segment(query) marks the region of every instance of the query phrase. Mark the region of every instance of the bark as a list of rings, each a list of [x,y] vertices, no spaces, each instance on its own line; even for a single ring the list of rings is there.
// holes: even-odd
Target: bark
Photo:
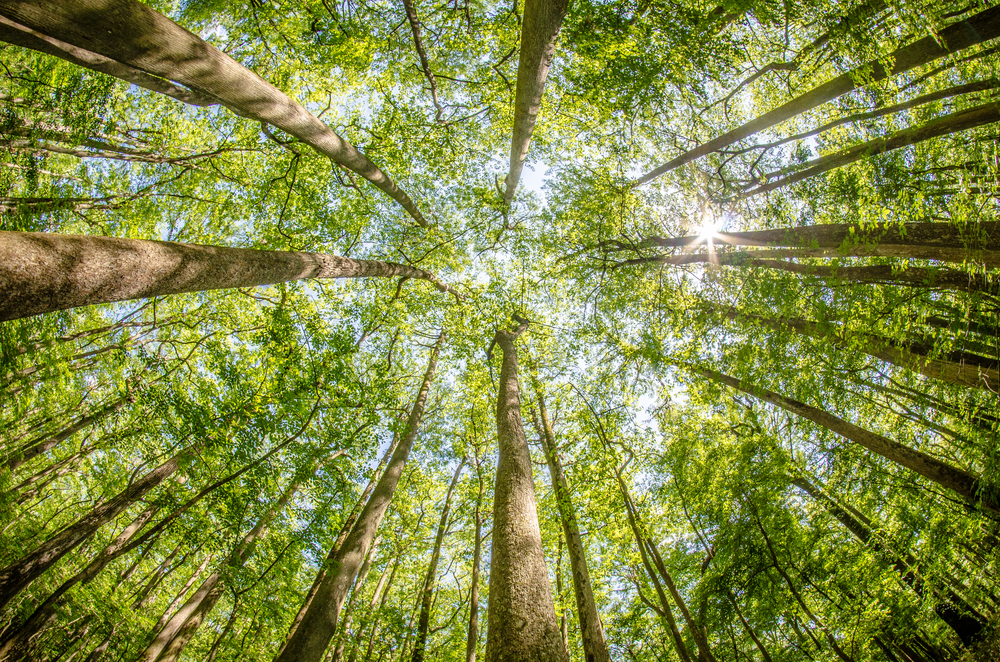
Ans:
[[[429,84],[432,100],[436,110],[436,121],[441,122],[442,120],[443,110],[438,100],[436,79],[431,69],[423,44],[421,36],[420,22],[414,5],[413,0],[403,0],[404,9],[410,26],[414,41],[415,48],[418,54],[422,70]]]
[[[96,662],[101,658],[108,648],[117,630],[117,623],[99,644],[95,647],[84,661],[85,662]]]
[[[560,517],[569,557],[585,662],[610,662],[610,655],[593,593],[592,583],[569,486],[565,476],[540,386],[536,381],[534,385],[538,403],[540,420],[535,421],[543,446]]]
[[[934,120],[922,126],[907,128],[887,137],[877,139],[836,152],[804,163],[801,170],[782,177],[780,173],[767,173],[761,178],[766,182],[774,176],[780,177],[728,199],[727,203],[747,199],[759,194],[775,190],[850,164],[862,159],[896,150],[935,138],[971,129],[1000,121],[1000,106],[996,103],[989,103],[963,110]]]
[[[482,550],[482,515],[481,511],[483,495],[485,487],[482,474],[478,453],[476,457],[477,469],[477,476],[479,484],[475,512],[475,533],[470,593],[470,610],[466,644],[466,662],[476,662],[478,638],[479,587]]]
[[[523,428],[518,377],[518,362],[514,342],[527,327],[527,323],[515,317],[519,325],[512,331],[498,330],[492,341],[502,349],[503,357],[497,400],[496,413],[499,452],[495,487],[486,651],[486,662],[568,662],[569,657],[560,635],[539,528],[530,454]]]
[[[916,371],[928,377],[967,387],[977,387],[995,391],[1000,387],[1000,361],[961,351],[952,351],[939,358],[932,358],[934,347],[919,343],[905,343],[871,334],[853,333],[848,336],[838,330],[840,326],[795,318],[777,318],[743,314],[732,308],[723,310],[713,304],[712,309],[721,312],[732,320],[746,319],[775,330],[789,329],[801,335],[828,341],[838,347],[849,350],[856,349],[872,357],[903,368]],[[849,339],[856,339],[857,343],[850,343]]]
[[[399,559],[397,558],[381,596],[378,602],[378,612],[380,613],[384,608],[388,598],[390,590],[399,567]],[[375,637],[378,630],[378,614],[376,614],[376,618],[373,623],[367,646],[365,657],[366,662],[371,660],[375,642]],[[377,601],[373,595],[372,606]]]
[[[410,266],[381,261],[359,260],[330,255],[289,251],[271,251],[104,237],[39,233],[0,232],[0,322],[73,307],[186,292],[257,286],[310,278],[398,277],[428,280],[443,292],[451,290],[430,273]]]
[[[158,632],[169,620],[174,611],[184,600],[189,591],[197,582],[214,558],[214,554],[208,554],[190,575],[173,598],[161,615],[156,625],[152,628],[152,632]],[[202,548],[198,547],[190,553],[185,555],[180,562],[171,568],[171,572],[177,567],[182,566],[186,560],[197,553]],[[138,604],[142,604],[146,601],[145,599]]]
[[[100,527],[117,517],[129,507],[176,472],[182,462],[192,450],[177,454],[129,485],[116,496],[94,507],[88,514],[61,530],[44,543],[14,563],[0,570],[0,609],[6,606],[24,588],[64,556],[90,537]]]
[[[792,413],[807,419],[901,466],[905,467],[985,508],[1000,515],[1000,501],[997,497],[996,487],[963,470],[949,465],[920,451],[915,450],[846,421],[815,407],[761,388],[743,382],[727,375],[704,369],[691,367],[694,371],[711,380],[724,384],[782,408]]]
[[[729,598],[744,628],[760,652],[765,662],[774,662],[763,643],[756,634],[752,627],[739,608],[738,603],[734,595],[730,593]]]
[[[140,662],[175,662],[185,647],[222,596],[226,586],[225,576],[240,570],[253,553],[259,540],[266,532],[273,518],[283,510],[302,484],[313,475],[316,465],[313,470],[295,479],[285,490],[277,502],[263,514],[256,524],[236,545],[221,568],[211,573],[196,591],[177,612],[172,615],[139,657]],[[333,457],[341,455],[343,451],[338,451]]]
[[[525,0],[514,107],[513,127],[510,158],[510,170],[505,180],[504,205],[510,204],[519,181],[541,104],[548,73],[554,57],[558,36],[568,5],[568,0]]]
[[[692,616],[683,597],[677,589],[671,575],[665,565],[654,541],[647,535],[646,542],[649,549],[649,553],[671,596],[679,608],[690,631],[696,642],[699,652],[699,659],[705,662],[717,662],[711,651],[705,632],[698,624]]]
[[[326,558],[320,568],[314,581],[294,619],[281,649],[283,651],[285,646],[298,627],[310,606],[320,585],[323,581],[329,568],[333,563],[338,552],[353,528],[362,510],[378,483],[383,468],[392,456],[398,443],[398,437],[394,437],[392,442],[373,471],[368,484],[342,526],[337,538],[331,547]]]
[[[350,637],[353,614],[358,602],[360,593],[364,585],[374,556],[382,537],[376,537],[359,572],[351,593],[351,598],[345,611],[343,622],[339,626],[339,635],[337,644],[331,654],[326,658],[331,662],[342,662],[347,642]]]
[[[391,585],[391,580],[398,565],[398,560],[393,563],[387,563],[380,576],[368,605],[367,610],[363,613],[361,623],[359,624],[357,636],[352,643],[351,651],[348,660],[352,662],[356,661],[362,638],[364,634],[368,629],[368,622],[370,617],[381,604],[384,605],[385,599],[383,595],[383,591],[388,591],[388,586]],[[373,623],[373,634],[375,627]]]
[[[441,514],[430,561],[421,590],[421,605],[416,638],[412,655],[411,662],[423,662],[430,623],[430,615],[437,578],[437,567],[439,562],[442,544],[448,528],[451,503],[453,493],[465,464],[465,458],[463,458],[456,469],[448,489],[444,505]]]
[[[877,60],[870,61],[819,86],[727,133],[682,154],[639,178],[633,185],[640,186],[682,165],[767,129],[856,89],[859,81],[875,82],[1000,36],[1000,7],[992,7],[967,19],[948,26],[935,35],[926,37],[901,48]],[[886,69],[882,62],[893,62],[892,68]]]
[[[904,582],[922,598],[925,592],[925,581],[916,574],[917,560],[910,554],[899,555],[885,547],[872,533],[870,521],[864,521],[847,509],[842,506],[824,491],[803,477],[794,477],[791,482],[816,500],[863,544],[878,552],[886,554],[893,562],[893,566]],[[986,634],[985,621],[967,602],[953,591],[945,587],[939,596],[935,590],[937,600],[934,606],[934,611],[956,634],[966,646],[973,644]]]
[[[54,592],[47,597],[21,625],[12,631],[6,632],[0,640],[0,660],[18,649],[26,647],[29,641],[55,620],[58,608],[65,603],[64,596],[74,586],[79,583],[88,583],[111,561],[119,556],[127,543],[154,515],[159,508],[156,506],[148,506],[99,554],[82,570],[62,583]]]
[[[410,197],[366,157],[298,103],[221,51],[162,15],[135,0],[3,0],[0,4],[0,15],[41,34],[149,74],[178,83],[205,97],[213,98],[237,114],[284,130],[335,162],[364,177],[399,203],[422,226],[428,225]]]
[[[4,462],[0,469],[14,470],[35,457],[50,450],[72,436],[78,431],[96,424],[105,418],[117,412],[132,399],[128,396],[120,398],[81,418],[75,423],[52,435],[47,434],[34,439],[25,445]]]
[[[340,611],[347,594],[371,545],[383,516],[391,501],[417,434],[426,403],[444,336],[442,331],[431,353],[427,370],[397,447],[380,480],[350,533],[336,555],[299,625],[289,638],[284,648],[275,659],[279,662],[320,662],[335,632]]]

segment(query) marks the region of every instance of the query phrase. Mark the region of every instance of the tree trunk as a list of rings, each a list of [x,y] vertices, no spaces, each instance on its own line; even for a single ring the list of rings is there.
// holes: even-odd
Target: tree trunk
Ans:
[[[354,611],[360,598],[360,594],[366,579],[377,548],[382,537],[376,537],[361,567],[351,593],[351,598],[345,611],[343,621],[339,625],[339,634],[335,648],[326,659],[332,662],[341,662],[350,634],[350,630]]]
[[[910,127],[887,137],[877,139],[817,158],[802,164],[803,169],[786,176],[780,177],[781,172],[767,174],[763,176],[764,182],[775,176],[779,178],[739,194],[727,200],[728,203],[746,199],[762,193],[769,192],[850,164],[861,159],[885,153],[938,137],[971,129],[1000,121],[1000,106],[996,103],[988,103],[976,107],[963,110],[934,120],[920,127]]]
[[[117,624],[111,628],[111,629],[107,636],[95,647],[84,661],[85,662],[96,662],[101,658],[108,648],[117,630]]]
[[[83,417],[75,423],[52,435],[44,435],[29,442],[7,459],[0,469],[14,470],[35,457],[53,448],[84,428],[94,425],[119,410],[132,399],[128,396],[124,396]]]
[[[469,621],[466,644],[466,662],[476,662],[477,648],[479,634],[478,627],[479,593],[480,570],[482,550],[482,515],[481,510],[483,495],[485,487],[477,448],[476,462],[477,474],[479,487],[477,497],[475,512],[475,533],[470,593]]]
[[[765,662],[773,662],[773,661],[762,641],[758,637],[750,624],[744,616],[739,608],[738,603],[734,595],[730,593],[729,598],[744,628],[760,652]]]
[[[527,327],[527,323],[517,318],[519,324],[513,331],[497,330],[492,343],[500,346],[503,356],[496,410],[499,451],[495,487],[486,653],[486,662],[568,662],[568,655],[559,632],[539,528],[530,454],[523,428],[518,377],[518,363],[514,341]]]
[[[308,278],[403,277],[427,280],[443,291],[451,290],[430,273],[410,266],[386,262],[353,259],[329,255],[287,251],[270,251],[103,237],[41,233],[0,232],[0,322],[80,306],[186,292],[265,285]]]
[[[696,642],[699,652],[699,659],[703,662],[717,662],[711,651],[705,632],[698,624],[693,617],[664,563],[655,543],[648,535],[646,541],[650,555],[665,584],[674,601],[679,608],[692,635]]]
[[[445,501],[440,518],[430,562],[421,590],[421,607],[418,622],[417,635],[411,660],[415,662],[423,662],[430,621],[430,614],[435,590],[437,570],[442,544],[448,527],[451,502],[454,490],[467,459],[463,458],[456,469],[448,489]]]
[[[592,583],[569,486],[565,476],[540,385],[536,381],[534,385],[539,408],[540,422],[536,419],[535,423],[543,445],[569,556],[584,653],[585,662],[610,662],[610,656],[593,593]]]
[[[87,539],[101,526],[117,517],[131,505],[176,472],[184,458],[195,450],[191,449],[177,454],[129,485],[115,497],[94,507],[90,513],[63,529],[37,548],[16,562],[0,570],[0,609],[6,606],[18,593],[60,559]]]
[[[363,613],[362,618],[357,631],[357,635],[352,643],[350,652],[348,662],[356,662],[358,652],[364,634],[368,629],[368,623],[375,610],[386,602],[382,592],[387,591],[392,582],[395,571],[398,567],[398,559],[392,563],[387,563],[380,576],[368,605],[367,610]]]
[[[841,75],[724,134],[680,155],[639,178],[633,185],[640,186],[684,164],[725,147],[843,95],[857,88],[858,81],[876,82],[1000,36],[1000,7],[993,7],[962,21],[950,25],[935,35],[926,37]],[[882,62],[893,61],[892,69],[886,69]]]
[[[428,225],[411,199],[384,173],[354,147],[295,101],[215,47],[145,5],[133,0],[3,0],[0,4],[0,13],[12,21],[51,38],[111,59],[128,67],[186,86],[202,97],[214,98],[238,115],[275,126],[298,138],[320,153],[367,179],[398,202],[422,227]]]
[[[54,620],[57,615],[57,610],[64,602],[63,598],[68,591],[78,583],[88,583],[111,561],[118,557],[126,544],[156,513],[158,506],[152,505],[146,508],[99,554],[82,570],[62,583],[53,593],[49,595],[19,627],[4,634],[0,642],[0,659],[27,645],[29,641]]]
[[[749,385],[743,385],[742,381],[723,374],[691,366],[692,370],[714,381],[722,383],[803,417],[895,463],[912,470],[932,481],[995,513],[1000,513],[1000,506],[995,487],[963,470],[949,465],[928,455],[848,422],[819,409],[770,391]]]
[[[235,572],[242,568],[253,553],[259,540],[266,532],[273,518],[283,510],[302,484],[312,476],[318,465],[314,464],[312,469],[294,480],[286,489],[275,504],[262,515],[256,524],[233,549],[223,567],[211,573],[197,590],[178,611],[174,613],[138,658],[139,662],[175,662],[187,644],[197,631],[207,615],[212,611],[225,590],[224,574]],[[339,450],[330,460],[344,453]]]
[[[299,625],[276,658],[276,662],[320,662],[334,634],[341,607],[374,538],[382,518],[391,501],[419,428],[444,336],[442,331],[431,353],[427,370],[398,445],[379,482],[361,513],[355,525],[336,555]]]
[[[874,551],[885,553],[892,559],[894,568],[900,575],[903,581],[922,598],[925,592],[923,579],[916,574],[917,560],[909,554],[898,556],[891,550],[885,548],[877,539],[873,539],[870,523],[863,521],[844,508],[825,492],[803,477],[794,477],[791,482],[821,503],[826,510],[845,526],[863,545],[871,547]],[[943,594],[935,602],[934,611],[956,634],[967,647],[981,638],[985,633],[982,617],[976,613],[966,601],[949,589],[943,589]]]
[[[558,36],[568,5],[568,0],[525,0],[522,27],[517,81],[515,94],[513,127],[510,158],[510,169],[505,181],[504,204],[508,205],[512,200],[519,181],[541,104],[548,73],[554,57]]]

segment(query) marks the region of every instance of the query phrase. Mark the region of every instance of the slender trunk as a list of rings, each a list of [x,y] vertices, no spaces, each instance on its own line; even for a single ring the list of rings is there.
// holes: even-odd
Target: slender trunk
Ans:
[[[703,662],[717,662],[712,652],[705,633],[692,616],[683,597],[678,590],[672,578],[664,563],[657,547],[653,540],[647,536],[646,541],[650,556],[653,560],[655,566],[664,581],[670,594],[680,610],[689,629],[696,642],[699,652],[699,659]]]
[[[40,233],[0,232],[0,322],[73,307],[185,292],[264,285],[310,278],[403,277],[427,280],[443,291],[451,290],[428,272],[409,266],[386,262],[353,259],[330,255],[287,251],[271,251],[104,237]]]
[[[872,534],[869,521],[863,521],[836,502],[832,497],[803,477],[795,477],[791,482],[821,503],[825,509],[839,521],[863,544],[878,552],[886,553],[893,561],[893,567],[900,575],[903,581],[919,596],[923,597],[925,590],[924,580],[916,574],[917,560],[910,554],[899,555],[883,546]],[[973,644],[985,634],[984,619],[962,598],[953,591],[945,588],[937,598],[934,608],[935,613],[951,628],[966,646]]]
[[[111,629],[104,639],[95,647],[84,661],[85,662],[97,662],[101,658],[108,648],[116,632],[118,626],[116,623]]]
[[[310,478],[317,465],[296,479],[284,491],[278,501],[261,516],[257,523],[236,545],[222,567],[209,575],[194,594],[184,604],[163,626],[138,659],[141,662],[175,662],[188,642],[195,634],[207,615],[211,612],[222,595],[225,588],[224,575],[240,570],[253,553],[259,540],[266,532],[273,518],[282,511],[303,483]],[[343,451],[338,451],[334,457],[341,455]]]
[[[567,610],[564,598],[562,576],[563,537],[559,537],[557,547],[556,570],[555,569],[556,583],[556,600],[559,606],[557,612],[559,619],[559,628],[564,647],[569,651],[569,642],[568,627]]]
[[[492,343],[500,346],[503,355],[496,409],[497,430],[499,449],[495,487],[486,651],[486,662],[568,662],[568,654],[559,632],[538,521],[530,453],[524,433],[521,411],[517,356],[514,341],[527,327],[527,323],[519,320],[519,324],[513,331],[497,330]]]
[[[445,535],[448,529],[451,501],[458,480],[467,460],[463,458],[456,469],[448,489],[441,514],[430,561],[421,590],[421,605],[416,639],[412,656],[412,662],[423,662],[430,623],[430,613],[432,605],[437,577],[437,568]]]
[[[364,634],[368,629],[368,623],[376,608],[379,606],[380,602],[384,604],[383,592],[391,582],[392,577],[395,570],[398,566],[398,560],[394,563],[387,563],[380,576],[368,605],[367,610],[363,613],[361,621],[357,630],[357,635],[352,642],[351,649],[347,662],[355,662],[357,658],[357,654]]]
[[[118,557],[126,544],[156,513],[158,506],[152,505],[145,509],[99,554],[82,570],[62,583],[53,593],[49,595],[19,627],[4,634],[0,642],[0,660],[17,649],[26,646],[29,641],[56,618],[58,608],[65,602],[63,598],[72,587],[79,583],[88,583],[111,561]]]
[[[217,656],[222,643],[232,630],[237,618],[239,607],[239,599],[237,598],[234,602],[228,619],[226,625],[223,630],[213,643],[205,662],[214,662]]]
[[[510,204],[519,181],[541,104],[548,73],[554,57],[558,36],[568,5],[568,0],[525,0],[521,36],[517,82],[515,94],[513,127],[510,158],[510,170],[505,180],[504,205]]]
[[[360,599],[360,594],[366,579],[374,556],[381,539],[380,537],[376,537],[357,576],[351,593],[351,597],[345,610],[343,620],[339,624],[337,641],[336,645],[326,659],[332,662],[341,662],[348,641],[351,637],[351,628],[354,611]]]
[[[342,526],[337,538],[331,547],[326,558],[318,571],[315,579],[292,623],[281,649],[282,650],[292,636],[304,617],[326,575],[328,569],[333,563],[337,553],[352,530],[362,510],[378,483],[383,468],[392,456],[398,443],[398,436],[394,436],[393,440],[378,464],[374,469],[368,484]]]
[[[126,395],[102,407],[96,411],[80,418],[77,422],[52,435],[43,435],[27,443],[1,466],[0,470],[5,469],[12,471],[39,455],[48,451],[83,429],[96,424],[105,418],[117,412],[129,402],[131,398]]]
[[[482,515],[481,511],[483,495],[485,487],[478,455],[476,457],[477,475],[479,487],[477,497],[475,512],[475,533],[470,593],[469,621],[466,644],[466,662],[476,662],[477,647],[479,635],[478,626],[480,569],[482,550]]]
[[[388,598],[389,592],[399,567],[399,561],[398,557],[396,561],[393,565],[393,569],[390,575],[379,602],[378,612],[372,624],[371,632],[367,646],[365,657],[366,662],[370,660],[373,652],[375,641],[375,637],[378,630],[379,621],[378,616],[384,608]]]
[[[682,165],[767,129],[856,89],[859,81],[876,82],[1000,36],[1000,7],[993,7],[962,21],[950,25],[935,35],[926,37],[841,75],[726,133],[678,156],[636,180],[633,185],[640,186]],[[882,62],[893,61],[892,69],[886,69]]]
[[[438,99],[436,78],[432,71],[426,54],[421,36],[420,22],[414,5],[413,0],[403,0],[404,9],[410,26],[414,41],[415,48],[418,54],[422,70],[428,81],[432,100],[436,110],[436,121],[442,122],[443,110]]]
[[[14,563],[0,570],[0,609],[7,605],[19,592],[69,552],[86,540],[101,526],[117,517],[131,505],[176,472],[182,461],[191,451],[182,451],[146,474],[128,486],[117,495],[93,508],[90,513],[63,529],[37,548]]]
[[[742,613],[739,607],[735,596],[729,593],[730,602],[732,603],[737,614],[744,628],[760,652],[765,662],[773,662],[773,661],[762,641],[758,637],[750,624]]]
[[[384,514],[390,503],[418,431],[444,337],[442,331],[431,353],[427,370],[399,442],[387,467],[351,532],[338,551],[301,622],[276,658],[277,662],[320,662],[335,632],[341,607],[375,535]]]
[[[536,419],[535,423],[543,445],[569,556],[578,617],[586,662],[610,662],[610,655],[593,593],[592,583],[569,486],[565,476],[540,385],[536,381],[534,385],[539,409],[540,422]]]
[[[212,98],[239,115],[277,127],[298,138],[318,152],[367,179],[398,202],[422,226],[428,225],[412,200],[390,178],[354,147],[295,101],[215,47],[152,9],[134,0],[4,0],[0,5],[0,13],[16,23],[47,37],[105,57],[126,66],[185,86],[203,98]]]
[[[961,351],[953,351],[940,358],[931,358],[933,347],[918,343],[904,343],[871,334],[853,333],[848,336],[840,332],[838,325],[786,317],[778,318],[744,314],[733,308],[724,309],[713,304],[710,309],[722,313],[732,320],[747,319],[776,330],[789,329],[801,335],[828,341],[836,346],[850,350],[855,348],[847,339],[858,339],[857,348],[868,355],[900,367],[916,371],[926,376],[966,387],[978,387],[995,391],[1000,385],[1000,361]]]
[[[183,541],[178,543],[170,553],[166,555],[149,576],[145,583],[136,591],[131,609],[136,610],[148,602],[153,591],[166,576],[179,566],[183,565],[189,554],[195,554],[200,550],[201,546],[195,548],[183,556],[178,563],[173,562],[184,545]],[[162,622],[157,625],[156,629],[162,626]]]
[[[761,185],[730,198],[727,202],[744,200],[759,194],[775,190],[850,164],[862,159],[909,146],[931,139],[971,129],[1000,121],[1000,106],[996,103],[989,103],[963,110],[934,120],[922,126],[907,128],[887,137],[877,139],[817,158],[802,164],[802,170],[783,176],[781,171],[765,174],[762,180],[767,181],[777,176],[775,180]]]
[[[752,385],[744,385],[742,381],[720,373],[692,366],[693,370],[711,380],[722,383],[803,417],[901,466],[905,467],[987,509],[995,513],[1000,513],[1000,506],[995,487],[963,470],[949,465],[928,455],[848,422],[819,409]]]
[[[843,662],[854,662],[853,658],[844,651],[820,618],[813,613],[796,587],[789,576],[781,566],[778,560],[773,546],[755,511],[754,519],[763,537],[774,567],[781,576],[792,594],[808,618],[822,630],[832,649]]]

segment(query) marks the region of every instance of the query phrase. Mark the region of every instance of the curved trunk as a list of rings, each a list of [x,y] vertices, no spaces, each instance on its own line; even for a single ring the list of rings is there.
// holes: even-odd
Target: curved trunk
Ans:
[[[932,481],[995,513],[1000,513],[1000,501],[997,496],[996,488],[964,470],[949,465],[920,451],[915,450],[839,418],[817,408],[767,390],[744,384],[741,380],[709,370],[690,366],[692,370],[714,381],[722,383],[803,417],[895,463],[912,470]]]
[[[499,449],[495,487],[486,651],[486,662],[568,662],[568,654],[559,631],[538,521],[531,460],[522,422],[517,357],[514,341],[528,327],[525,321],[513,331],[498,330],[492,341],[502,349],[503,357],[497,397],[496,414]]]
[[[948,26],[935,35],[926,37],[841,75],[726,133],[678,156],[639,178],[633,185],[640,186],[684,164],[725,147],[843,95],[857,88],[859,81],[875,82],[1000,36],[1000,7],[993,7],[967,19]],[[892,69],[886,69],[882,62],[893,62]]]
[[[540,422],[536,419],[535,423],[543,445],[569,556],[578,617],[586,662],[610,662],[610,656],[593,593],[592,583],[580,532],[568,484],[562,466],[540,386],[536,381],[534,385],[539,408]]]
[[[12,21],[51,38],[110,59],[129,68],[182,84],[204,97],[214,98],[238,115],[275,126],[298,138],[321,154],[367,179],[398,202],[422,226],[428,226],[414,202],[392,180],[354,147],[295,101],[215,47],[152,9],[134,0],[3,0],[0,4],[0,13]]]
[[[117,238],[46,233],[0,232],[0,321],[21,318],[74,307],[187,292],[258,286],[310,278],[402,277],[427,280],[443,291],[451,290],[430,273],[410,266],[381,261],[359,260],[324,254],[289,251],[272,251]]]
[[[430,612],[433,601],[437,570],[442,544],[448,527],[451,502],[452,496],[466,461],[464,457],[457,467],[448,489],[438,526],[431,558],[421,591],[421,608],[418,620],[417,636],[412,656],[412,662],[423,662],[430,621]]]
[[[300,623],[276,658],[276,662],[320,662],[334,634],[342,605],[374,538],[383,516],[391,501],[419,428],[444,337],[442,331],[431,353],[427,370],[399,442],[380,480],[343,545],[339,548]]]
[[[513,197],[519,181],[541,104],[548,73],[555,53],[557,39],[568,5],[568,0],[525,0],[514,107],[514,113],[509,172],[505,179],[504,203],[509,204]]]

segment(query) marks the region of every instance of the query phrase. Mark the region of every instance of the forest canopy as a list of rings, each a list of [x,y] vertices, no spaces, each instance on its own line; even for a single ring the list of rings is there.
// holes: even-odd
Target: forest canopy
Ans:
[[[710,0],[184,0],[0,0],[0,661],[293,661],[968,662],[1000,659],[1000,9],[990,0]]]

